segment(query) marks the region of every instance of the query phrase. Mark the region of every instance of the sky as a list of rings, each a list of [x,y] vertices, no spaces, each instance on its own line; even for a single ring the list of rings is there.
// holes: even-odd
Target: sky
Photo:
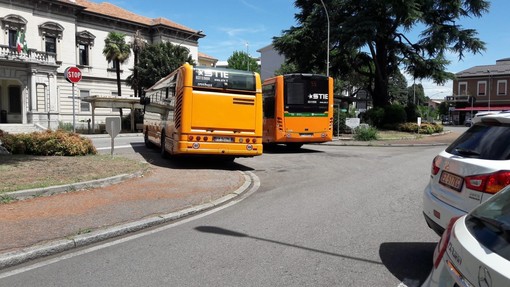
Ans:
[[[224,62],[236,51],[244,51],[254,57],[260,56],[257,50],[271,44],[273,37],[282,35],[282,31],[299,24],[295,21],[294,15],[299,11],[294,7],[294,0],[128,0],[108,0],[108,2],[134,13],[151,18],[157,18],[162,17],[195,30],[202,30],[206,37],[199,39],[199,51]],[[510,57],[510,29],[505,29],[510,9],[510,1],[504,0],[492,0],[490,11],[479,18],[463,18],[458,23],[464,27],[477,30],[479,38],[486,43],[486,50],[480,54],[465,54],[463,59],[459,62],[458,55],[451,54],[448,59],[452,62],[447,68],[448,72],[456,73],[477,65],[494,65],[498,59]],[[425,95],[431,98],[443,98],[452,93],[452,82],[448,82],[442,86],[438,86],[428,80],[420,81],[424,87]],[[420,31],[411,31],[408,36],[416,38]],[[414,82],[411,76],[407,76],[408,86]],[[106,2],[99,0],[91,0],[95,2]]]

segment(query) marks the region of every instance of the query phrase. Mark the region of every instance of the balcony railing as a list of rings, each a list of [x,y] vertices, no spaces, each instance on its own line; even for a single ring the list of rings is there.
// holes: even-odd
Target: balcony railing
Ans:
[[[56,54],[47,52],[38,51],[34,49],[29,49],[27,53],[24,52],[18,53],[17,49],[15,48],[4,45],[0,45],[0,59],[5,59],[14,61],[18,61],[35,62],[43,64],[50,64],[55,65],[57,64],[56,59]]]

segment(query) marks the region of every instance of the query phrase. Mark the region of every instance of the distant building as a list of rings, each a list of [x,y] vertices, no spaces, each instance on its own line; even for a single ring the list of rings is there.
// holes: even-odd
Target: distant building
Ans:
[[[455,124],[463,124],[466,118],[479,111],[500,110],[510,110],[510,95],[508,87],[510,80],[510,58],[496,60],[496,65],[483,65],[470,68],[457,73],[456,78],[453,82],[453,95],[445,98],[450,107],[450,112],[452,119]]]
[[[0,129],[5,129],[8,124],[39,125],[43,127],[57,128],[60,122],[71,122],[73,115],[72,85],[65,80],[64,72],[67,67],[76,66],[82,71],[82,80],[75,85],[74,92],[76,98],[74,102],[76,120],[82,124],[91,118],[91,104],[80,99],[89,96],[117,97],[117,91],[115,67],[107,61],[102,53],[105,39],[110,31],[120,32],[126,34],[126,42],[130,44],[136,31],[140,32],[142,38],[149,43],[170,42],[188,48],[193,59],[198,62],[206,60],[198,55],[198,40],[205,36],[201,32],[176,23],[164,18],[149,18],[138,15],[106,2],[96,3],[85,0],[0,0]],[[128,60],[121,65],[122,97],[132,97],[134,93],[126,84],[125,80],[131,73],[134,62],[133,52]],[[117,108],[97,108],[96,113],[96,125],[104,121],[105,116],[120,115]],[[26,43],[26,50],[21,46],[18,51],[18,44]],[[20,41],[24,37],[26,42]]]
[[[218,59],[200,52],[198,54],[198,65],[201,66],[206,66],[213,67],[217,65]]]
[[[281,54],[275,50],[272,44],[264,47],[256,51],[261,54],[260,61],[261,73],[261,79],[264,80],[271,77],[275,76],[275,71],[281,68],[281,66],[285,61],[285,57]]]

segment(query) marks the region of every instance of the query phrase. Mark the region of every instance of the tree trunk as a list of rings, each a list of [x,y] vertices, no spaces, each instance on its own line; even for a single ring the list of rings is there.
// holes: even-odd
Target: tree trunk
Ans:
[[[118,97],[122,97],[121,92],[121,88],[120,71],[120,64],[119,60],[116,59],[115,61],[116,63],[116,71],[117,81]],[[122,108],[119,108],[119,111],[121,119],[121,121],[123,116],[123,112]]]
[[[373,103],[374,107],[382,107],[386,106],[390,104],[389,100],[388,89],[388,51],[386,47],[386,41],[382,40],[376,40],[375,49],[372,54],[373,56],[375,67],[375,71],[374,86]]]
[[[137,49],[135,49],[134,54],[134,66],[133,70],[134,86],[134,96],[135,98],[138,97],[138,71],[136,67],[137,67],[138,63],[138,53]]]

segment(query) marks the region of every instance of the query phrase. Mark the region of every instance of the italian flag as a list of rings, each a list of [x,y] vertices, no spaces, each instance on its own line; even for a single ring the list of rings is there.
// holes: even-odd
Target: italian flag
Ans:
[[[18,53],[25,52],[25,53],[28,52],[28,49],[25,37],[25,33],[19,31],[18,30],[17,35],[16,45]]]

